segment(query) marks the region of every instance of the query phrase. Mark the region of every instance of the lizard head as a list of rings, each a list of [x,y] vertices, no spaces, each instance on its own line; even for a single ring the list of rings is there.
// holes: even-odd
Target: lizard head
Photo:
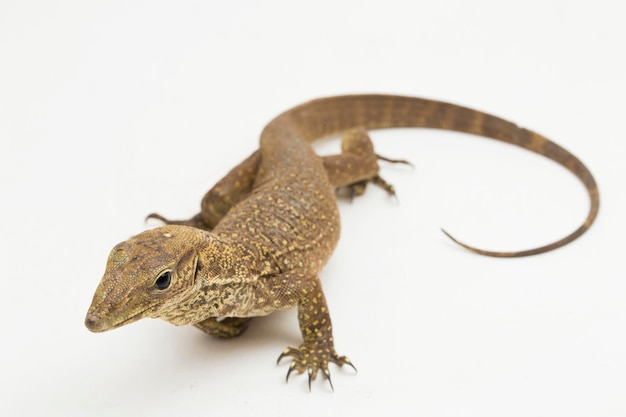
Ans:
[[[188,297],[196,285],[196,271],[198,258],[197,247],[206,239],[205,232],[186,226],[164,226],[141,233],[115,246],[110,253],[104,274],[96,290],[85,320],[85,325],[90,331],[99,332],[113,329],[133,322],[145,317],[156,317],[162,311]]]

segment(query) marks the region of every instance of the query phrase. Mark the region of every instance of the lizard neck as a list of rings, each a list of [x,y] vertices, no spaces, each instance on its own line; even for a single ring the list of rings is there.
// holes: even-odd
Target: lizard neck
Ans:
[[[226,317],[244,317],[269,314],[264,288],[266,280],[262,278],[268,275],[271,268],[268,264],[262,262],[255,250],[239,242],[229,240],[223,236],[218,236],[207,232],[206,241],[197,248],[198,255],[195,282],[185,298],[156,313],[153,317],[162,319],[176,325],[184,325],[193,324],[209,318]]]

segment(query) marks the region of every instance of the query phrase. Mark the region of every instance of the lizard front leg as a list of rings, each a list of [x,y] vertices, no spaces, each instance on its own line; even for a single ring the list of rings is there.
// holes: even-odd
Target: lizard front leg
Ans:
[[[333,388],[328,365],[334,363],[339,366],[348,365],[357,370],[347,357],[338,355],[335,351],[331,320],[326,302],[319,279],[316,277],[311,279],[306,287],[301,289],[298,305],[298,319],[304,342],[298,347],[288,347],[282,352],[277,361],[278,364],[284,357],[290,356],[293,358],[286,376],[287,382],[292,371],[300,373],[307,372],[309,389],[311,389],[311,382],[317,378],[318,370],[322,372]]]
[[[231,208],[249,195],[253,187],[258,171],[260,163],[260,153],[256,151],[230,171],[207,192],[202,199],[201,204],[201,211],[189,220],[170,220],[156,213],[149,214],[146,219],[158,219],[166,224],[185,225],[200,228],[208,231],[212,230],[227,213]]]

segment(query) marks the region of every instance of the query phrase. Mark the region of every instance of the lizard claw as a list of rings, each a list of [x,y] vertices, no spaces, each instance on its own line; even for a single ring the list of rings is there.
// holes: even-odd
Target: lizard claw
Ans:
[[[277,366],[285,356],[299,356],[301,359],[302,355],[298,348],[288,347],[280,354],[277,360]]]
[[[381,177],[377,175],[370,180],[371,183],[380,187],[387,192],[388,195],[392,197],[396,197],[396,191],[394,186],[388,183]]]
[[[312,366],[307,369],[308,373],[308,384],[309,392],[313,391],[311,389],[312,380],[315,378],[313,368],[312,370]]]
[[[380,187],[391,197],[396,197],[396,191],[394,187],[390,184],[386,182],[383,178],[377,175],[372,178],[356,182],[344,187],[347,191],[347,196],[351,203],[355,197],[362,196],[365,192],[368,184],[370,183]]]
[[[290,365],[289,369],[286,375],[286,379],[285,382],[288,383],[289,379],[290,376],[293,370],[295,369],[296,365],[295,361],[292,361]]]
[[[286,382],[288,382],[290,376],[294,370],[300,373],[306,372],[308,376],[308,383],[309,391],[311,391],[312,382],[316,379],[318,372],[320,370],[334,392],[334,389],[328,364],[332,362],[339,366],[348,365],[356,371],[356,367],[352,363],[347,357],[337,355],[333,348],[325,348],[317,346],[309,346],[304,344],[298,348],[289,347],[282,352],[277,361],[277,365],[285,356],[290,356],[293,358],[289,366],[286,377]]]
[[[324,369],[323,372],[330,385],[332,391],[334,392],[334,388],[331,377],[330,372],[328,369]],[[311,391],[310,382],[309,380],[309,391]]]

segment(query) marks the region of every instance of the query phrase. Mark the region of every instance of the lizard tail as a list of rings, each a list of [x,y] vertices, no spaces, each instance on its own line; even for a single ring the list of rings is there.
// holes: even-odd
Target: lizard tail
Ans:
[[[317,139],[356,127],[371,129],[402,127],[415,127],[444,129],[479,135],[515,145],[549,158],[572,172],[584,184],[590,199],[590,206],[588,214],[583,224],[570,234],[555,242],[536,248],[512,252],[491,251],[479,249],[461,242],[445,231],[443,231],[452,241],[477,254],[496,257],[523,257],[547,252],[567,244],[585,233],[594,221],[599,211],[599,194],[596,182],[588,168],[573,154],[538,133],[522,128],[507,120],[472,109],[440,101],[409,97],[386,95],[350,95],[338,97],[317,99],[296,107],[280,115],[268,125],[270,129],[277,126],[286,127],[311,142]]]

